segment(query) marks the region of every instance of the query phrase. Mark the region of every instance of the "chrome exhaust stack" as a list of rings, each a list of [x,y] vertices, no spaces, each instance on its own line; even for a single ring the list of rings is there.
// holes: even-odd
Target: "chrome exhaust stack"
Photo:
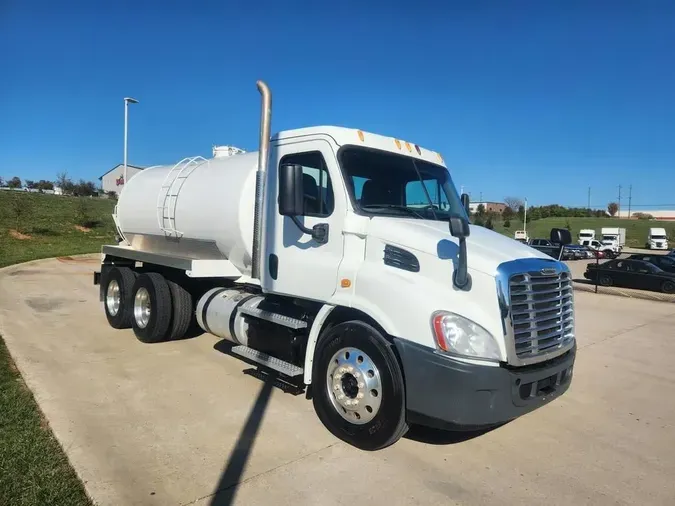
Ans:
[[[261,280],[261,267],[264,262],[262,245],[263,241],[264,210],[267,170],[269,159],[270,133],[271,123],[271,93],[269,88],[264,81],[260,80],[257,83],[257,87],[261,95],[261,108],[260,131],[258,165],[256,175],[255,206],[254,215],[254,231],[252,249],[252,253],[251,278]]]

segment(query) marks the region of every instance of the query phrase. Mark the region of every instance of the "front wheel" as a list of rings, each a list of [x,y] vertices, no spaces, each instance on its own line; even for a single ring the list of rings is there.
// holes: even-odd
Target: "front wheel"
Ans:
[[[313,371],[313,403],[317,415],[327,429],[338,438],[360,449],[370,451],[382,449],[398,441],[409,430],[405,418],[405,390],[401,368],[392,350],[392,346],[376,328],[357,320],[339,324],[329,329],[320,339],[316,349]]]

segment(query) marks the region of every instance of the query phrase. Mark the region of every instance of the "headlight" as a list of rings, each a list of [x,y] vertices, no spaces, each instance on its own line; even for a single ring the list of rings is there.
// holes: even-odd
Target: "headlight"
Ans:
[[[435,313],[432,318],[432,326],[437,344],[442,351],[467,357],[495,360],[499,360],[501,355],[497,343],[492,335],[479,325],[470,320],[456,314],[443,311]]]

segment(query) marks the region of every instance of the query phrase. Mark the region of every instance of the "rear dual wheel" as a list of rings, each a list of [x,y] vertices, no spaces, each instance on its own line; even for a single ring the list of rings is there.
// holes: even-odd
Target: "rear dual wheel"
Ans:
[[[133,318],[132,327],[137,338],[144,343],[154,343],[183,338],[186,333],[192,320],[192,298],[189,292],[175,282],[166,280],[161,274],[150,272],[139,275],[135,282],[132,290],[134,299],[133,306]]]
[[[136,278],[136,273],[128,267],[112,267],[107,273],[105,277],[104,296],[104,308],[107,320],[112,327],[118,329],[125,329],[132,327],[133,315],[133,293],[132,288]]]
[[[120,329],[133,328],[135,334],[140,341],[150,343],[179,339],[185,336],[193,320],[193,303],[191,294],[179,284],[168,280],[158,273],[147,273],[139,274],[128,267],[112,267],[105,276],[104,297],[104,308],[108,322],[113,328]]]

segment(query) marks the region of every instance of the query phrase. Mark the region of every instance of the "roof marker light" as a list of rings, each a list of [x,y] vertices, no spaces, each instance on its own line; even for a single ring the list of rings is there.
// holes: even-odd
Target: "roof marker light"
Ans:
[[[398,149],[400,150],[401,148],[401,144],[399,140],[397,139],[395,139],[395,143]]]
[[[408,143],[406,140],[405,145],[409,152],[413,151],[412,150],[411,145],[410,147],[409,141]]]
[[[421,152],[421,151],[420,147],[416,144],[415,145],[416,150],[418,154],[419,155],[423,154]]]
[[[360,141],[361,140],[363,143],[364,139],[364,133],[360,130],[357,131]]]
[[[444,161],[440,153],[436,153],[441,163],[444,163]]]

